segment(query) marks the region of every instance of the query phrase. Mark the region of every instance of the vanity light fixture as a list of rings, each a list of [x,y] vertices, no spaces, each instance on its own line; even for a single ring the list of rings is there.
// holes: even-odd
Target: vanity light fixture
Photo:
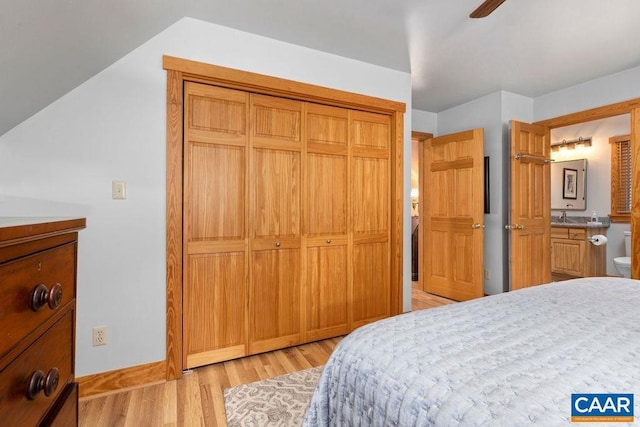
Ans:
[[[418,204],[418,189],[416,188],[412,188],[410,194],[411,199],[412,203],[412,208],[415,210]]]
[[[586,138],[580,137],[578,139],[570,140],[568,141],[564,139],[562,141],[551,144],[551,150],[554,151],[591,147],[592,145],[592,138],[590,137]]]

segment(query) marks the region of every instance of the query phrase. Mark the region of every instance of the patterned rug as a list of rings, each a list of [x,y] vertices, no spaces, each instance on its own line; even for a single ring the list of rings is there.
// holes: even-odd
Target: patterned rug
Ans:
[[[285,427],[300,426],[306,409],[309,403],[323,367],[317,367],[273,378],[239,386],[224,390],[224,398],[228,427],[251,427],[280,426]]]

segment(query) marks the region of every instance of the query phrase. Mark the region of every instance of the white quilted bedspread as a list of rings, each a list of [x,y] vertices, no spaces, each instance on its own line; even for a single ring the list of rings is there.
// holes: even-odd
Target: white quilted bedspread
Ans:
[[[571,393],[634,393],[636,420],[640,418],[640,281],[612,278],[589,278],[556,283],[437,308],[414,312],[377,322],[354,331],[337,346],[324,370],[305,417],[304,426],[454,426],[463,425],[514,426],[537,425],[544,426],[571,425]]]

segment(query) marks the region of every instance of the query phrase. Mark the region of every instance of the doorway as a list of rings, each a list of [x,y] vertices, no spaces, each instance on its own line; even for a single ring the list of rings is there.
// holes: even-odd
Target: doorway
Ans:
[[[630,115],[630,131],[631,147],[636,146],[640,140],[640,99],[634,99],[562,116],[537,122],[539,124],[547,127],[554,131],[555,129],[592,122],[598,120],[628,114]],[[637,185],[637,165],[640,165],[640,154],[639,150],[631,148],[632,178],[632,186],[631,195],[632,203],[629,228],[632,233],[632,238],[635,242],[632,241],[631,264],[631,277],[636,278],[640,277],[640,242],[638,241],[640,234],[640,185]]]
[[[602,260],[601,275],[619,276],[613,262],[614,257],[625,256],[624,239],[624,231],[628,231],[630,227],[629,219],[611,216],[611,169],[612,163],[611,156],[612,144],[609,139],[616,136],[629,135],[631,131],[631,115],[628,113],[556,128],[551,131],[551,157],[554,161],[553,168],[557,168],[557,173],[551,176],[552,195],[551,216],[557,221],[563,216],[570,222],[576,221],[581,222],[588,221],[594,211],[603,224],[607,242],[602,248]],[[577,194],[563,194],[563,171],[578,170],[578,177],[580,178],[580,168],[573,165],[582,163],[585,165],[583,178],[578,180]],[[551,272],[555,280],[570,278],[562,275],[562,271],[557,269]]]

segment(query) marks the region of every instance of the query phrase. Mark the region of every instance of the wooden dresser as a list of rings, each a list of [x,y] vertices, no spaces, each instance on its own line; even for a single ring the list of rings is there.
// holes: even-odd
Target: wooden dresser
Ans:
[[[32,218],[0,218],[0,424],[11,426],[73,426],[78,424],[78,387],[74,381],[75,357],[75,325],[77,245],[78,231],[86,226],[86,219]]]

